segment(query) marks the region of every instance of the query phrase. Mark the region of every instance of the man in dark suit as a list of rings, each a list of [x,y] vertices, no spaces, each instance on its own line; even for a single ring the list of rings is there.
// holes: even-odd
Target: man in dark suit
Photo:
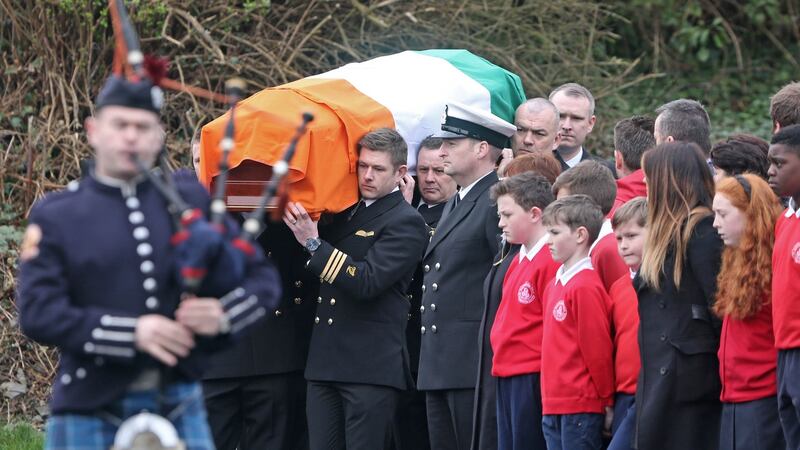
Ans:
[[[560,117],[560,128],[561,142],[554,154],[562,166],[562,171],[566,171],[580,162],[587,159],[600,161],[610,169],[616,178],[614,163],[592,154],[584,146],[585,140],[592,131],[596,121],[595,111],[595,100],[590,91],[580,84],[574,83],[567,83],[558,87],[551,92],[549,98],[558,110]]]
[[[447,200],[453,196],[457,189],[456,182],[445,173],[440,151],[442,139],[430,136],[421,141],[417,159],[417,174],[420,199],[416,209],[422,216],[428,228],[431,237],[438,223]],[[423,450],[430,449],[424,393],[413,387],[400,395],[394,428],[394,450]],[[424,273],[422,264],[418,264],[408,292],[408,297],[411,304],[406,331],[406,337],[411,364],[412,376],[416,382],[418,371],[420,340],[422,284]]]
[[[367,133],[358,143],[358,182],[362,199],[358,204],[336,217],[321,240],[316,226],[300,203],[288,205],[284,221],[311,255],[306,267],[320,279],[321,284],[305,375],[308,381],[307,408],[310,447],[314,449],[380,449],[388,445],[399,391],[406,389],[412,384],[405,334],[409,304],[406,293],[415,268],[424,251],[426,238],[425,224],[419,215],[404,199],[398,185],[406,173],[407,147],[402,137],[394,130],[384,128]]]
[[[431,446],[437,449],[468,449],[471,441],[473,407],[478,357],[479,327],[484,308],[482,284],[498,250],[499,232],[496,208],[489,199],[489,188],[496,182],[495,163],[516,128],[488,112],[450,102],[447,106],[442,129],[442,154],[445,172],[462,187],[448,202],[423,259],[424,272],[421,331],[422,337],[418,389],[426,391],[428,423]]]

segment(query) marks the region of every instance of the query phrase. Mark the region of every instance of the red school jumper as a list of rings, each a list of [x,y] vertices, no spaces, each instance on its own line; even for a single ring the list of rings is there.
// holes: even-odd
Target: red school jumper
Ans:
[[[610,293],[611,288],[616,281],[622,277],[629,277],[630,272],[628,267],[622,258],[619,254],[616,239],[609,219],[605,219],[597,239],[595,240],[590,249],[591,264],[602,282],[607,293]]]
[[[733,319],[729,316],[724,317],[718,355],[720,364],[719,368],[722,384],[721,401],[729,403],[748,402],[776,395],[777,391],[776,378],[777,351],[774,345],[774,338],[772,326],[772,304],[766,304],[752,317],[743,320]]]
[[[523,245],[518,256],[510,265],[504,279],[502,298],[490,334],[490,339],[493,351],[492,375],[498,377],[507,377],[540,372],[541,364],[542,324],[542,303],[546,287],[553,280],[560,264],[554,261],[546,245],[547,235],[545,235],[529,250]]]
[[[541,379],[543,414],[552,415],[587,413],[603,413],[605,407],[613,404],[614,384],[612,346],[607,307],[610,301],[600,280],[587,257],[565,271],[563,267],[559,268],[555,279],[547,288],[545,295],[545,308],[543,312],[543,333]]]
[[[638,299],[632,283],[632,273],[617,280],[612,287],[609,293],[611,300],[611,315],[613,327],[615,389],[616,393],[635,394],[640,367],[640,357],[638,343],[639,318],[638,313]]]
[[[776,223],[775,238],[772,260],[773,271],[772,284],[772,302],[774,334],[776,347],[781,350],[800,348],[800,210],[791,202],[790,206]]]
[[[638,169],[630,174],[617,180],[617,192],[614,204],[607,217],[612,218],[616,210],[627,202],[637,197],[647,197],[647,187],[644,181],[645,176],[642,169]]]

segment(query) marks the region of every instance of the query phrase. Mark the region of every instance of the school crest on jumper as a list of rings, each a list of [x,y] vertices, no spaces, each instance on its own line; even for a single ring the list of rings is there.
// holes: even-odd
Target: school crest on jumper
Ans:
[[[565,304],[564,300],[559,300],[555,306],[553,310],[553,315],[556,320],[560,322],[565,320],[567,316],[567,308]]]
[[[530,282],[527,281],[519,287],[518,292],[518,302],[524,304],[528,304],[535,300],[535,296]]]
[[[793,259],[796,264],[800,264],[800,242],[796,242],[792,249],[791,255]]]

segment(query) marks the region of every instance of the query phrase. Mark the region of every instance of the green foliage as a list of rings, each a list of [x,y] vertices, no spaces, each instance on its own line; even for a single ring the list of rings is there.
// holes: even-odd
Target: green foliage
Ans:
[[[0,449],[27,450],[41,450],[44,446],[44,438],[43,434],[27,424],[11,424],[0,427]]]
[[[0,205],[0,258],[12,257],[15,256],[16,250],[23,237],[23,232],[22,228],[14,223],[16,216],[12,209],[11,205],[5,204]],[[6,448],[1,446],[0,448]]]

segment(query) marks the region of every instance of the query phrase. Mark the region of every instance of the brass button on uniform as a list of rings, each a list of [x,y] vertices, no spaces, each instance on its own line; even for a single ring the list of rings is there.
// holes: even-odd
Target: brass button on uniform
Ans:
[[[438,289],[438,285],[435,283],[433,283],[432,285],[432,289],[435,293]]]
[[[327,321],[328,325],[332,325],[334,321],[332,320],[334,319],[330,318]]]
[[[298,288],[301,288],[303,285],[302,281],[298,280],[293,284]]]
[[[661,334],[660,336],[660,340],[663,342],[666,341],[667,338],[665,334]]]
[[[322,297],[320,297],[322,296],[318,297],[317,302],[320,303],[322,302]]]
[[[431,311],[436,311],[437,307],[436,308],[436,304],[431,304],[430,307]]]
[[[661,367],[659,371],[659,373],[663,376],[667,374],[668,370],[667,368],[663,367]]]
[[[421,326],[421,329],[420,330],[422,335],[424,335],[426,333],[426,329],[425,326]]]
[[[436,325],[432,325],[431,327],[431,331],[434,333],[437,333],[437,329]]]
[[[441,264],[437,262],[434,267],[436,271],[440,270],[441,265],[439,265]]]
[[[314,320],[315,324],[318,324],[320,321],[319,317],[317,315]]]
[[[419,309],[420,311],[420,313],[424,313],[425,311],[425,306],[423,305],[421,305]]]
[[[430,266],[426,264],[423,268],[424,272],[426,272],[426,273],[430,271]]]
[[[275,311],[275,315],[276,317],[280,317],[282,315],[282,311],[278,309],[278,310]]]
[[[426,290],[426,286],[424,285],[422,285],[422,289],[421,287],[423,294]]]
[[[302,298],[298,297],[294,298],[294,303],[298,305],[300,305],[302,302]]]
[[[334,306],[336,304],[336,300],[333,298],[331,298],[330,303],[331,306]]]

